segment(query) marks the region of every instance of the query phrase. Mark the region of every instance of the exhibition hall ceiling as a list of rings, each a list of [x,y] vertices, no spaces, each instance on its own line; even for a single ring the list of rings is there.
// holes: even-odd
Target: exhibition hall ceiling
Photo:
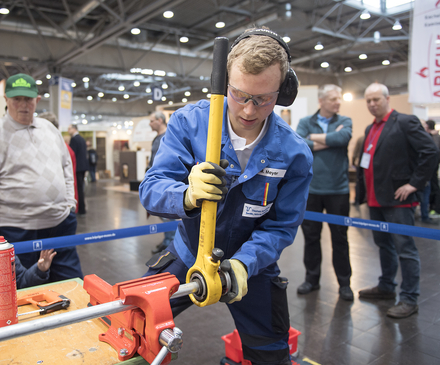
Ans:
[[[0,0],[0,12],[7,13],[0,16],[0,32],[2,47],[0,54],[0,79],[19,72],[26,72],[41,80],[40,91],[49,93],[49,82],[45,75],[59,75],[73,80],[75,84],[74,93],[75,98],[114,99],[119,101],[151,98],[150,89],[155,86],[164,87],[163,92],[168,101],[180,102],[189,92],[193,97],[209,93],[213,43],[216,37],[223,36],[233,40],[246,29],[255,25],[268,27],[284,37],[289,45],[292,57],[292,67],[300,72],[343,75],[348,73],[407,64],[412,1],[406,0],[348,0],[344,1],[326,0],[298,0],[286,1],[264,0],[82,0]]]

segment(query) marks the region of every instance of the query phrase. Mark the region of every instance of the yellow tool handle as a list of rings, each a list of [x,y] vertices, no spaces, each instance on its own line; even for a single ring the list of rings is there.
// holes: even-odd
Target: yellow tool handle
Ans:
[[[201,219],[198,251],[195,264],[188,270],[186,281],[188,283],[194,280],[195,276],[204,288],[204,295],[199,295],[190,294],[191,300],[197,305],[201,307],[219,302],[222,292],[222,284],[217,270],[221,262],[217,259],[212,257],[212,252],[214,248],[217,207],[217,202],[203,201],[201,211]],[[213,69],[211,79],[212,90],[211,95],[206,157],[206,161],[219,164],[220,160],[224,97],[226,85],[226,69],[228,49],[228,39],[223,37],[217,37],[214,42],[213,63]]]

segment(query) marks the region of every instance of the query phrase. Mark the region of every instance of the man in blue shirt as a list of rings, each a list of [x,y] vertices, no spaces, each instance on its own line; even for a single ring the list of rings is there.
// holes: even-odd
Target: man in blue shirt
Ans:
[[[314,115],[301,119],[297,128],[297,133],[304,138],[314,155],[313,170],[314,175],[310,187],[310,192],[307,204],[307,211],[321,212],[325,209],[327,213],[348,216],[349,212],[349,188],[347,147],[352,135],[352,123],[351,119],[338,114],[341,101],[341,88],[336,85],[328,84],[319,88],[318,97],[320,108]],[[320,238],[323,223],[305,220],[302,225],[305,240],[304,255],[304,262],[306,269],[306,275],[305,282],[298,287],[297,292],[301,294],[307,294],[320,288],[321,264],[322,258]],[[349,257],[349,247],[347,239],[347,227],[329,224],[331,233],[333,252],[333,265],[340,288],[339,293],[341,298],[348,301],[353,301],[353,293],[350,287],[351,267]]]
[[[277,34],[266,29],[247,30],[234,43],[228,56],[228,79],[227,98],[224,104],[221,143],[221,166],[205,162],[210,103],[205,100],[173,112],[153,165],[140,185],[140,200],[149,213],[172,218],[181,218],[174,241],[167,249],[150,260],[147,276],[165,271],[173,274],[183,283],[197,256],[200,224],[201,200],[218,201],[215,246],[224,251],[222,266],[229,266],[236,283],[233,295],[226,299],[242,341],[243,356],[253,364],[291,365],[288,343],[288,331],[290,327],[287,299],[287,279],[281,278],[277,262],[284,248],[292,244],[304,216],[309,184],[312,176],[312,155],[303,140],[273,111],[275,104],[280,102],[281,94],[291,94],[292,85],[297,83],[296,76],[289,66],[290,56],[287,45]],[[171,300],[174,316],[193,304],[187,296]]]

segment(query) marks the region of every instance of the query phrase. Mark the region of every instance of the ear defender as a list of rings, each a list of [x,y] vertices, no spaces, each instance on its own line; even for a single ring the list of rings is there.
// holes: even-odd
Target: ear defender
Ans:
[[[289,67],[285,78],[280,87],[276,105],[283,106],[290,106],[294,101],[298,93],[298,89],[299,83],[296,74],[293,69]],[[291,57],[289,48],[286,42],[276,33],[270,30],[266,29],[257,29],[252,31],[246,32],[240,35],[232,44],[230,49],[236,46],[240,41],[253,35],[257,35],[266,36],[270,37],[275,40],[283,47],[287,54],[289,64],[291,61]]]

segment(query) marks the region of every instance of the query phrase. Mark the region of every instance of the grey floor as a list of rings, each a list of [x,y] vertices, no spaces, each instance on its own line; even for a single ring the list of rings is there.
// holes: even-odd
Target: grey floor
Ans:
[[[405,319],[397,320],[386,317],[385,312],[394,302],[389,300],[373,301],[358,300],[357,293],[360,289],[376,285],[380,270],[377,250],[370,231],[350,227],[349,232],[350,254],[353,272],[352,288],[355,293],[355,301],[351,303],[339,300],[337,283],[331,263],[331,245],[328,226],[324,224],[322,238],[323,256],[321,289],[306,296],[297,295],[296,289],[304,280],[303,253],[303,237],[300,229],[294,243],[284,251],[279,263],[283,275],[289,279],[288,295],[291,326],[302,332],[298,339],[299,359],[307,358],[319,364],[382,365],[403,365],[410,364],[427,365],[440,364],[440,245],[438,241],[416,238],[422,262],[421,293],[419,304],[419,313]],[[79,217],[77,233],[88,233],[158,223],[162,222],[156,217],[146,218],[146,214],[138,199],[137,193],[130,192],[114,180],[100,180],[95,184],[86,184],[87,215]],[[233,322],[225,305],[219,303],[203,308],[194,306],[175,318],[175,323],[183,332],[184,345],[175,364],[208,365],[219,364],[225,352],[222,336],[234,330]],[[145,262],[151,257],[151,251],[163,238],[163,233],[91,244],[78,247],[84,274],[96,274],[111,284],[140,277],[146,272]],[[351,216],[369,219],[366,207],[358,208],[351,206]],[[426,228],[440,228],[431,225]]]

